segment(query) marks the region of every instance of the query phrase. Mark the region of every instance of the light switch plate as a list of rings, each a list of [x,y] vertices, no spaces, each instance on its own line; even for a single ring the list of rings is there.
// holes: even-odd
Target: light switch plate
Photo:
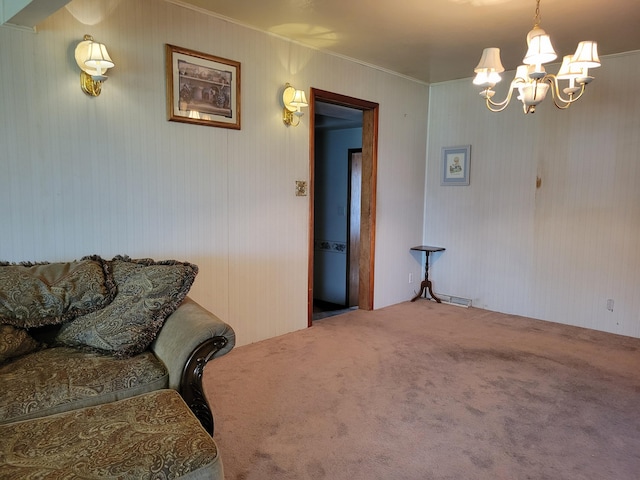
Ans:
[[[307,182],[305,181],[296,181],[296,196],[307,196]]]

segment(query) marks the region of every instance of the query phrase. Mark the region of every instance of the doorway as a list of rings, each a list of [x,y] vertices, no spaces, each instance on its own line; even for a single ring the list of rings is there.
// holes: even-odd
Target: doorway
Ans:
[[[376,103],[312,88],[310,94],[310,180],[309,184],[310,206],[310,226],[308,297],[308,325],[312,326],[315,282],[323,272],[316,270],[316,256],[325,253],[315,248],[320,244],[322,248],[346,248],[347,258],[344,270],[344,285],[337,285],[344,290],[336,294],[340,304],[368,310],[373,310],[373,296],[375,233],[375,213],[377,158],[378,103]],[[340,178],[348,188],[348,199],[345,205],[338,204],[330,207],[336,209],[332,213],[347,217],[347,236],[344,243],[328,241],[315,235],[315,213],[324,214],[316,204],[316,147],[321,147],[320,143],[324,141],[321,129],[326,127],[327,117],[330,121],[351,122],[344,128],[353,128],[353,118],[358,118],[360,148],[345,149],[346,163],[349,167],[348,178]],[[325,286],[318,284],[318,291]],[[322,195],[319,189],[318,196]]]

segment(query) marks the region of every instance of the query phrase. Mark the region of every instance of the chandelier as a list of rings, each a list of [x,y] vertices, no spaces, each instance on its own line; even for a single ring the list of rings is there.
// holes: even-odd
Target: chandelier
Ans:
[[[549,37],[540,26],[540,0],[536,0],[536,6],[533,29],[527,35],[528,50],[523,60],[523,65],[518,66],[506,98],[501,102],[496,102],[492,99],[496,92],[492,89],[501,79],[500,73],[505,71],[500,59],[500,48],[484,48],[480,61],[474,70],[476,74],[473,83],[484,89],[479,93],[486,101],[487,108],[494,112],[500,112],[509,105],[514,89],[518,91],[517,99],[522,102],[524,114],[534,113],[537,105],[543,101],[550,89],[555,106],[561,109],[566,109],[583,95],[586,85],[592,81],[593,77],[589,75],[588,69],[599,67],[600,63],[597,51],[597,43],[592,41],[581,41],[574,54],[564,56],[560,69],[556,75],[545,72],[543,64],[551,62],[557,58]],[[568,85],[560,90],[559,81],[568,81]]]

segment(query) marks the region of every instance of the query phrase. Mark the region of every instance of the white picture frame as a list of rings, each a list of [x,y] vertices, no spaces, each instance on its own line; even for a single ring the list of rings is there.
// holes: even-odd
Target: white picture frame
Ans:
[[[448,147],[442,147],[441,176],[441,185],[446,186],[464,186],[469,185],[470,181],[469,173],[470,171],[470,155],[471,145]]]

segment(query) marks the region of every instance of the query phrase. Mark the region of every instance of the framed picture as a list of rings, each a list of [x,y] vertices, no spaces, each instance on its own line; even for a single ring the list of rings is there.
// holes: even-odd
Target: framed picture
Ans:
[[[466,146],[452,147],[446,147],[442,148],[442,172],[441,185],[469,185],[470,151],[471,145]]]
[[[167,44],[166,49],[166,65],[168,120],[173,121],[233,129],[241,129],[240,73],[242,68],[239,62]]]

